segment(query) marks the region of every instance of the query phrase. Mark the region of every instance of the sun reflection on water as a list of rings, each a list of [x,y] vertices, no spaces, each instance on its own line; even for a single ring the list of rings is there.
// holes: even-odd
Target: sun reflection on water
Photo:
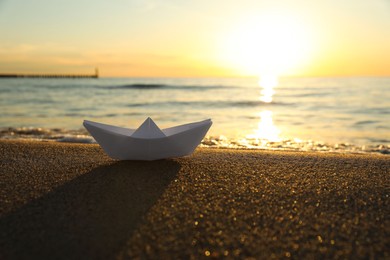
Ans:
[[[278,80],[276,76],[270,75],[261,76],[261,77],[259,81],[259,84],[262,89],[261,92],[260,100],[266,103],[271,103],[273,100],[273,96],[275,93],[274,87],[275,88],[278,84]]]
[[[274,125],[273,120],[273,115],[272,111],[268,110],[265,110],[260,112],[260,120],[258,124],[258,126],[253,137],[257,139],[263,140],[269,142],[275,142],[280,141],[280,130]]]
[[[253,135],[246,136],[249,139],[255,139],[263,143],[272,142],[277,142],[281,140],[279,136],[281,132],[279,128],[274,125],[273,118],[273,112],[270,110],[264,110],[259,113],[260,120],[255,130]],[[260,87],[262,88],[261,93],[260,100],[266,103],[272,103],[275,92],[274,88],[278,85],[278,81],[276,76],[267,75],[269,76],[262,76],[259,82]]]

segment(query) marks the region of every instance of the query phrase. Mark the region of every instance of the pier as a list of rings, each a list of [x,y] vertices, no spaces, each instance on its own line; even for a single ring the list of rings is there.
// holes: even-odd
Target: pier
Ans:
[[[11,73],[0,73],[0,78],[99,78],[99,75],[97,67],[95,70],[95,74],[31,74]]]

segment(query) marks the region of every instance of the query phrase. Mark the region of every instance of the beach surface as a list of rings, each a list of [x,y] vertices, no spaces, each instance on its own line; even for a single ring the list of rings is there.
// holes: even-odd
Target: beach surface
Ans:
[[[181,158],[148,162],[136,161],[115,161],[106,156],[98,145],[29,141],[1,140],[0,148],[0,259],[131,259],[135,258],[172,259],[221,257],[266,259],[273,258],[358,258],[385,259],[390,257],[390,159],[389,155],[345,154],[199,148],[192,156]]]

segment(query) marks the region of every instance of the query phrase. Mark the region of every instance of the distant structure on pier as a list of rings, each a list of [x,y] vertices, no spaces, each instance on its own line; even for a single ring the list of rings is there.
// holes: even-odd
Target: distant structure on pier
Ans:
[[[89,74],[91,75],[85,74],[28,74],[10,73],[0,73],[0,78],[99,78],[99,73],[98,68],[95,68],[95,74]]]

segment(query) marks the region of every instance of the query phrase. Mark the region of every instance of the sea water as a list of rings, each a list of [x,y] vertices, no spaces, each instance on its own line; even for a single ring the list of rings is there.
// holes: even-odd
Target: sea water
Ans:
[[[257,78],[110,78],[88,79],[30,79],[26,78],[0,79],[0,138],[21,138],[76,142],[94,142],[81,125],[84,119],[133,128],[137,127],[149,116],[162,128],[210,118],[213,120],[213,125],[201,145],[221,147],[301,150],[339,151],[344,152],[378,152],[386,154],[390,152],[390,77],[340,77],[338,78],[280,78],[277,84],[262,86]]]

